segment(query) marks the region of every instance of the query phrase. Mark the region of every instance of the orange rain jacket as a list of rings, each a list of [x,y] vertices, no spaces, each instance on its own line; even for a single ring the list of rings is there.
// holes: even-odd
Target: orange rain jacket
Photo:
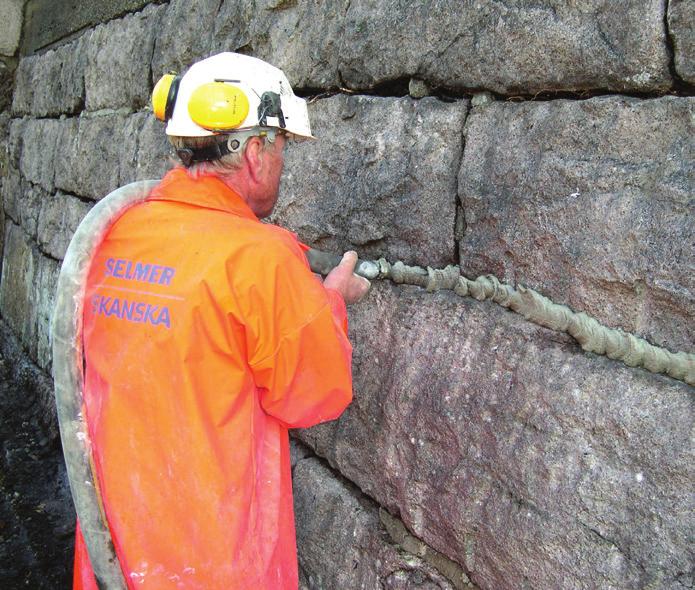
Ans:
[[[106,234],[90,267],[84,310],[85,408],[97,478],[114,545],[129,588],[155,589],[296,590],[298,583],[288,435],[287,428],[309,426],[338,417],[351,400],[351,348],[346,335],[346,309],[340,293],[325,288],[311,272],[297,237],[279,227],[261,223],[241,198],[212,175],[193,180],[181,168],[169,172],[144,203],[129,209]],[[76,541],[74,589],[97,588],[78,526]]]

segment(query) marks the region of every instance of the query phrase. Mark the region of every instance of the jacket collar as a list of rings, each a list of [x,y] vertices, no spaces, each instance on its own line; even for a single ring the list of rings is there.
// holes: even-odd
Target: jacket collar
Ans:
[[[183,168],[178,167],[169,171],[146,199],[151,200],[178,202],[194,206],[218,210],[230,213],[236,216],[258,221],[257,217],[240,195],[230,188],[215,176],[207,175],[194,179],[190,177]]]

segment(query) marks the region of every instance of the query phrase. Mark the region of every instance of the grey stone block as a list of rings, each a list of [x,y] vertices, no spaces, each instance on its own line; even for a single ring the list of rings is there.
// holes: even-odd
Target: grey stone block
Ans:
[[[592,0],[577,6],[551,0],[540,3],[528,1],[511,4],[486,1],[474,4],[448,0],[415,3],[341,0],[318,3],[310,1],[240,3],[224,0],[216,17],[213,45],[198,37],[179,51],[178,68],[212,51],[240,49],[283,67],[292,83],[303,88],[335,88],[343,85],[360,90],[399,82],[398,88],[405,88],[409,79],[418,78],[430,85],[464,92],[482,88],[506,94],[564,90],[607,89],[621,91],[658,91],[670,88],[669,58],[663,26],[663,2],[630,0],[621,3],[621,17],[616,19],[615,6],[607,0]],[[196,31],[207,23],[206,0],[190,3],[190,18]]]
[[[20,340],[32,359],[43,369],[49,370],[51,362],[50,331],[50,322],[59,268],[59,263],[41,254],[22,228],[9,220],[5,229],[5,241],[2,273],[0,277],[0,307],[3,319],[9,324]]]
[[[452,293],[428,294],[419,289],[376,284],[366,302],[351,309],[351,338],[354,344],[355,399],[339,421],[300,432],[300,437],[340,471],[404,522],[415,535],[463,566],[480,588],[687,588],[695,561],[690,547],[695,525],[691,496],[683,490],[695,476],[692,436],[695,420],[691,388],[680,382],[585,353],[565,337],[536,326],[491,303],[458,298]]]
[[[209,55],[212,41],[212,32],[215,26],[220,0],[172,0],[162,15],[160,29],[157,31],[152,59],[152,75],[154,84],[164,74],[171,71],[181,73],[194,62]]]
[[[55,259],[62,260],[75,230],[81,221],[91,208],[92,204],[80,200],[75,197],[60,192],[43,200],[38,217],[37,240],[39,247],[50,256]]]
[[[39,213],[44,202],[49,198],[49,194],[41,187],[22,181],[19,186],[19,190],[15,197],[17,201],[15,208],[18,214],[17,219],[22,228],[34,241],[37,237]]]
[[[76,164],[71,159],[71,148],[77,133],[78,119],[28,119],[16,127],[15,133],[21,134],[21,138],[16,142],[19,149],[19,168],[24,179],[48,192],[53,192],[60,170]]]
[[[691,84],[695,84],[695,2],[691,0],[669,0],[668,5],[668,20],[669,32],[673,42],[675,69],[678,75],[685,81]]]
[[[5,226],[4,253],[2,263],[2,272],[0,276],[0,307],[3,319],[8,323],[32,358],[36,360],[37,348],[37,334],[36,307],[34,303],[36,285],[35,280],[38,269],[38,254],[32,246],[28,237],[19,226],[8,220]]]
[[[439,0],[407,3],[399,0],[353,0],[349,5],[341,51],[341,77],[350,88],[369,88],[404,78],[418,77],[433,85],[461,90],[486,89],[505,94],[563,90],[601,89],[643,91],[663,90],[671,85],[663,23],[664,3],[660,0],[623,0],[617,15],[615,3],[608,0],[588,0],[579,4],[553,0],[523,0],[515,2]]]
[[[23,18],[23,11],[25,0],[0,0],[0,14],[4,15],[0,23],[0,55],[7,56],[13,56],[17,51],[22,30]]]
[[[491,273],[505,281],[530,286],[554,300],[595,317],[603,323],[637,333],[656,344],[691,351],[695,348],[695,250],[692,243],[695,232],[695,164],[693,159],[695,99],[667,97],[651,100],[612,97],[578,101],[556,101],[518,104],[496,103],[472,112],[467,121],[466,146],[458,185],[467,224],[460,243],[461,266],[467,276]]]
[[[239,49],[269,62],[283,70],[294,87],[310,89],[335,88],[339,86],[338,67],[344,34],[344,15],[349,3],[347,0],[330,0],[319,2],[308,0],[289,2],[282,0],[264,0],[253,3],[225,0],[221,6],[219,15],[215,23],[215,35],[213,46],[214,50],[232,50]]]
[[[5,209],[4,200],[5,186],[8,181],[9,167],[9,145],[10,123],[10,115],[6,112],[0,112],[0,145],[4,145],[5,149],[0,149],[0,261],[2,260],[5,230]],[[1,271],[1,261],[0,263],[0,273]]]
[[[86,37],[83,35],[74,41],[40,55],[24,57],[20,60],[16,74],[16,86],[13,98],[13,112],[18,115],[30,114],[39,117],[78,113],[84,105],[84,76],[87,59],[87,50]]]
[[[5,215],[4,210],[0,210],[0,271],[0,281],[1,279],[2,266],[1,262],[4,255],[5,228]],[[2,199],[0,196],[0,205],[2,205]]]
[[[55,168],[55,184],[58,189],[75,195],[98,200],[119,186],[120,172],[120,164],[122,156],[122,142],[126,139],[125,128],[128,119],[126,115],[112,113],[96,116],[84,116],[69,121],[73,126],[69,140],[62,143],[63,157],[57,159]]]
[[[23,119],[12,119],[9,123],[7,151],[8,161],[8,166],[19,168],[23,138],[23,133],[26,121]]]
[[[60,155],[55,162],[55,187],[62,191],[85,198],[98,200],[122,185],[137,180],[161,177],[167,166],[168,143],[162,125],[148,111],[128,115],[117,112],[102,111],[98,114],[54,122],[61,127],[58,143]],[[28,120],[27,127],[31,127],[33,122]]]
[[[47,196],[53,185],[53,165],[46,165],[54,158],[55,147],[56,121],[38,121],[13,119],[10,124],[8,144],[8,158],[7,169],[2,188],[4,212],[31,237],[36,239],[38,215],[42,202]]]
[[[419,100],[340,95],[315,102],[310,109],[314,134],[319,140],[289,146],[287,153],[280,200],[272,220],[292,229],[311,246],[337,252],[354,247],[363,257],[384,257],[435,266],[451,263],[454,255],[454,234],[457,174],[462,148],[462,130],[467,110],[467,102],[445,103],[432,98]]]
[[[84,28],[108,21],[125,13],[138,10],[154,0],[101,0],[97,2],[76,2],[56,4],[56,0],[30,0],[27,10],[22,50],[23,53],[33,52],[52,43],[64,38]]]
[[[250,2],[207,0],[180,1],[174,0],[169,7],[163,21],[162,29],[157,38],[152,68],[154,80],[168,71],[182,72],[195,61],[219,51],[240,51],[266,60],[283,70],[295,88],[334,88],[339,86],[338,65],[343,33],[344,12],[347,7],[347,0],[333,0],[318,3],[311,1],[288,2],[273,0]]]
[[[87,38],[87,65],[85,75],[86,107],[89,110],[124,107],[133,110],[137,110],[149,104],[152,87],[150,72],[155,33],[159,28],[159,21],[165,9],[165,6],[149,6],[140,12],[96,27]]]
[[[293,476],[299,562],[304,588],[311,590],[361,588],[382,588],[390,590],[455,590],[455,586],[441,574],[416,556],[408,554],[392,543],[380,521],[377,508],[360,494],[334,477],[332,473],[315,458],[299,460],[294,469]]]
[[[173,164],[172,150],[165,133],[165,124],[159,121],[149,112],[135,114],[129,118],[125,128],[126,141],[123,146],[123,154],[121,162],[121,185],[138,180],[160,179]],[[131,137],[135,144],[128,143],[127,138]]]
[[[60,262],[41,255],[38,259],[38,271],[36,279],[34,298],[32,303],[36,308],[37,336],[37,349],[36,362],[43,370],[50,374],[52,362],[51,322],[55,301],[56,290],[60,268]]]
[[[0,186],[1,188],[10,165],[9,143],[11,118],[9,113],[0,111]]]
[[[19,170],[11,166],[7,170],[5,178],[3,179],[2,188],[3,211],[5,215],[11,219],[17,224],[21,224],[20,209],[20,205],[22,191],[21,176]]]

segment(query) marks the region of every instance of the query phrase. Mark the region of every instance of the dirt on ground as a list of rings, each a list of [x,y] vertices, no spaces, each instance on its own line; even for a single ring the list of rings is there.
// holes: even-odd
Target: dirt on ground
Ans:
[[[33,590],[69,588],[71,583],[74,525],[75,521],[61,449],[52,397],[52,385],[49,378],[28,361],[5,326],[0,322],[0,588],[7,590],[18,588],[29,588]]]

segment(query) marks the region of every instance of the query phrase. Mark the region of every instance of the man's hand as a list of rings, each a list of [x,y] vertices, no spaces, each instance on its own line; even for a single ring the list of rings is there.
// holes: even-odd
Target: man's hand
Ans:
[[[339,292],[342,296],[346,304],[352,304],[361,300],[366,294],[370,287],[370,281],[353,273],[358,259],[357,253],[353,251],[349,251],[344,254],[342,259],[338,266],[329,273],[324,280],[324,287],[333,289]]]

